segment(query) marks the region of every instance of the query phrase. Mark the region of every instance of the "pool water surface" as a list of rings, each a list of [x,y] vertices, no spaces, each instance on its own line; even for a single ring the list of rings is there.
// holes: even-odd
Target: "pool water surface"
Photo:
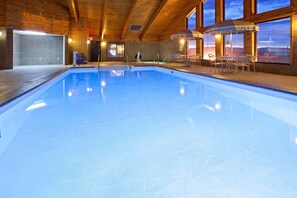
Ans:
[[[39,90],[28,94],[27,98],[0,111],[0,197],[7,198],[21,197],[26,198],[63,198],[98,197],[102,198],[163,197],[177,198],[184,197],[297,197],[297,97],[258,88],[256,92],[245,89],[246,86],[179,72],[151,67],[128,70],[112,68],[99,71],[95,69],[71,70]]]

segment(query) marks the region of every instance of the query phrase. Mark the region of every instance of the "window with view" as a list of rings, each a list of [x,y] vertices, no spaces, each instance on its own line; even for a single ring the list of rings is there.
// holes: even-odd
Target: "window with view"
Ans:
[[[225,36],[225,55],[233,56],[237,56],[245,54],[244,53],[243,34],[232,34],[232,39],[229,34]]]
[[[226,0],[224,1],[225,3],[225,20],[234,19],[242,18],[243,16],[243,0]]]
[[[188,40],[187,47],[187,54],[191,56],[192,55],[196,55],[196,40]]]
[[[187,18],[187,29],[194,30],[196,29],[196,10],[192,12]],[[187,45],[187,54],[190,55],[195,55],[196,53],[196,40],[188,40]]]
[[[205,0],[205,2],[203,4],[203,25],[204,27],[209,26],[215,24],[215,0]]]
[[[187,18],[187,29],[194,30],[196,29],[196,10],[194,10]]]
[[[110,58],[123,58],[124,56],[124,44],[122,43],[108,43],[107,48],[107,56]]]
[[[208,54],[212,54],[215,55],[215,37],[213,36],[204,34],[204,40],[203,45],[204,45],[203,47],[204,51],[203,55],[203,59],[209,59]]]
[[[258,25],[260,30],[257,34],[257,48],[258,62],[284,63],[290,63],[290,35],[291,37],[290,28],[290,18],[286,18],[284,19],[276,20],[267,22],[259,23]]]
[[[288,6],[290,6],[290,0],[257,0],[257,13],[261,13],[277,9]]]

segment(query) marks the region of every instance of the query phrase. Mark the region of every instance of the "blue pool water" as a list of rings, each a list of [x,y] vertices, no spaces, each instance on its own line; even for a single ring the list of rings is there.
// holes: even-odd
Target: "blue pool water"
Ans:
[[[128,70],[114,69],[98,70],[72,70],[35,92],[28,94],[9,105],[2,107],[0,119],[0,198],[67,198],[116,198],[149,198],[156,197],[160,198],[233,197],[297,197],[297,97],[271,91],[173,71],[153,67]]]

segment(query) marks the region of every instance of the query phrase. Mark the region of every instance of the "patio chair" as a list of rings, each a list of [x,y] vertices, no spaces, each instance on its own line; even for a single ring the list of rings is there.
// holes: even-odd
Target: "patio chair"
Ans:
[[[191,56],[189,60],[189,62],[191,66],[197,65],[201,65],[201,56],[198,54]]]
[[[236,72],[238,71],[241,66],[243,72],[244,70],[245,72],[245,68],[247,68],[247,71],[250,71],[250,68],[251,64],[250,66],[251,57],[249,56],[238,56],[236,60],[233,64],[234,68]]]
[[[178,54],[174,54],[174,64],[176,64],[178,66],[179,65],[183,66],[185,63],[185,57],[181,56],[183,55]]]
[[[257,55],[255,54],[245,54],[245,56],[249,56],[250,58],[250,66],[254,67],[253,68],[253,71],[256,72],[255,66]]]
[[[212,73],[212,69],[214,66],[214,73],[218,67],[222,68],[220,69],[223,70],[223,67],[226,66],[226,62],[223,61],[223,59],[221,59],[212,54],[208,54],[208,55],[210,62],[211,66],[210,64],[210,73]]]

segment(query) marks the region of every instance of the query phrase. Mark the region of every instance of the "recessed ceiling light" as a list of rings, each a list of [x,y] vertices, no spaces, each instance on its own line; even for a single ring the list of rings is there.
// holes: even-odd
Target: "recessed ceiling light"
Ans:
[[[18,34],[25,35],[42,35],[40,36],[45,35],[47,34],[43,32],[42,32],[27,30],[22,31],[24,30],[15,30],[14,32]]]
[[[31,31],[26,31],[28,30],[24,31],[24,34],[33,35],[45,35],[47,34],[43,32]]]

